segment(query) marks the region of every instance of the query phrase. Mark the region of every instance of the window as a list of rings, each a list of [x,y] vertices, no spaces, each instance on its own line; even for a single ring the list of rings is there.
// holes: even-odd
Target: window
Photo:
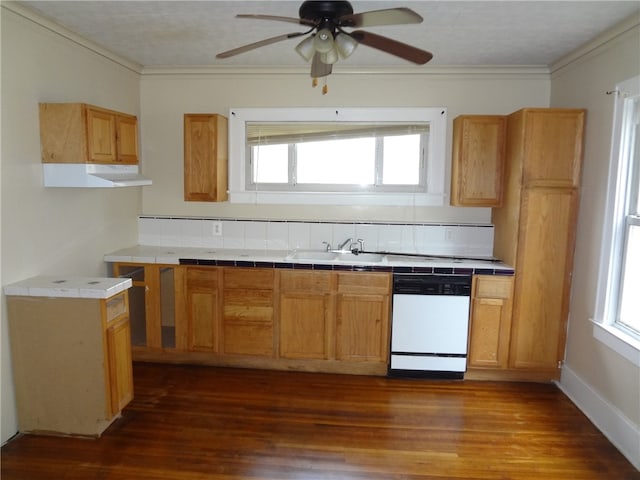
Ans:
[[[446,109],[426,107],[379,108],[247,108],[231,109],[229,120],[230,160],[229,167],[230,201],[236,203],[356,205],[443,205],[447,202],[445,180]]]
[[[326,123],[303,124],[302,123],[247,123],[247,153],[249,173],[246,177],[248,190],[257,188],[288,191],[385,191],[400,192],[424,190],[425,180],[426,148],[429,130],[428,124],[346,124]]]
[[[619,340],[623,340],[632,350],[624,346],[625,355],[636,363],[640,362],[640,160],[640,76],[621,83],[616,86],[616,99],[605,223],[595,317],[596,325],[594,332],[597,337],[619,351]],[[617,340],[607,334],[614,335]]]
[[[622,222],[623,234],[623,243],[618,314],[616,320],[619,326],[630,330],[635,337],[640,339],[640,196],[640,94],[625,98],[622,115],[622,129],[620,155],[621,161],[627,163],[628,172],[626,185],[622,185],[624,193],[624,205]]]

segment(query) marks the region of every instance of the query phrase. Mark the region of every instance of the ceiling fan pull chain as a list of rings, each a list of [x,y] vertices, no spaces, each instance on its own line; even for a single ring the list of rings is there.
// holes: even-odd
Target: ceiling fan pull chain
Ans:
[[[312,86],[313,88],[317,87],[318,83],[318,82],[317,78],[313,78],[312,81]]]
[[[325,95],[328,93],[328,87],[326,77],[324,77],[324,84],[322,90],[322,94]]]

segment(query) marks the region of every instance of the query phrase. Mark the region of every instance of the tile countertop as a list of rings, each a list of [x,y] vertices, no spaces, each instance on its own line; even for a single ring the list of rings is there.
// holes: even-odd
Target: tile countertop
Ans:
[[[128,278],[86,277],[54,276],[37,276],[12,284],[4,286],[4,295],[11,296],[52,297],[106,299],[131,287],[133,281]]]
[[[292,250],[255,250],[212,248],[148,246],[138,245],[112,252],[104,256],[105,262],[179,264],[219,265],[224,266],[248,266],[286,268],[302,268],[346,270],[375,270],[407,273],[416,272],[451,273],[513,274],[513,267],[491,259],[458,260],[396,255],[387,255],[380,261],[375,262],[365,261],[353,254],[352,261],[343,259],[339,260],[315,259],[294,259],[290,257],[298,251]],[[308,249],[303,252],[313,252]]]

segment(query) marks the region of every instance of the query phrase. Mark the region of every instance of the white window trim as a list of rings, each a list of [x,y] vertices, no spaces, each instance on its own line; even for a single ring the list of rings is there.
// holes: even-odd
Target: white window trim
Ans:
[[[448,192],[445,185],[446,169],[446,141],[447,109],[443,107],[380,107],[342,108],[338,107],[300,108],[231,108],[229,114],[229,197],[231,203],[266,204],[326,205],[419,206],[443,206],[448,202]],[[426,192],[389,193],[355,192],[288,192],[261,190],[248,190],[246,186],[246,150],[245,145],[246,131],[245,122],[262,122],[292,121],[311,122],[315,121],[390,122],[429,122],[430,130],[428,150],[427,179]]]
[[[611,152],[604,223],[595,308],[593,319],[593,336],[637,366],[640,366],[640,341],[615,325],[615,312],[617,311],[622,249],[624,237],[623,225],[617,220],[621,218],[624,208],[624,195],[619,193],[629,175],[628,166],[620,161],[620,138],[622,131],[622,112],[625,95],[640,95],[640,75],[620,83],[616,87],[616,100],[614,112],[614,123],[612,135]]]

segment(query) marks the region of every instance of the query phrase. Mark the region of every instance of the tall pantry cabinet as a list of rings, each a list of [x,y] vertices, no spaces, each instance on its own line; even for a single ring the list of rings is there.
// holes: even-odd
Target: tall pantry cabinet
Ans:
[[[515,282],[509,360],[509,368],[515,371],[522,370],[528,378],[543,380],[559,378],[560,364],[564,354],[577,216],[585,111],[574,109],[543,109],[527,108],[511,114],[508,119],[503,207],[493,209],[492,220],[495,227],[494,255],[515,268]]]

